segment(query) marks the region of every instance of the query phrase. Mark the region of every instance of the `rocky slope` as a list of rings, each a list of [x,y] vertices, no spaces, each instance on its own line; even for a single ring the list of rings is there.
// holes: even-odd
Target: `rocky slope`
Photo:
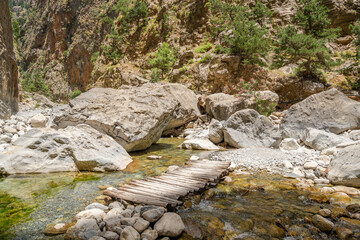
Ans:
[[[259,67],[244,68],[239,65],[239,58],[215,53],[212,51],[222,39],[207,38],[211,27],[211,20],[206,0],[166,1],[145,1],[147,6],[143,14],[136,17],[125,17],[121,6],[128,6],[127,12],[135,8],[134,1],[116,0],[102,1],[98,0],[84,1],[79,0],[57,1],[32,0],[14,1],[13,10],[18,19],[22,20],[19,46],[21,70],[30,73],[39,71],[53,98],[59,100],[68,98],[69,93],[77,89],[84,91],[94,86],[116,88],[124,84],[139,85],[138,76],[150,77],[149,57],[159,46],[162,42],[168,42],[176,54],[176,61],[169,74],[169,81],[183,83],[195,90],[213,93],[217,92],[234,93],[232,88],[240,77],[248,78],[253,77],[261,80],[260,88],[274,91],[280,95],[280,101],[299,99],[324,90],[325,85],[309,81],[304,82],[292,75],[294,67],[290,66],[275,70]],[[325,4],[331,10],[330,15],[334,27],[341,27],[341,37],[330,45],[334,53],[352,49],[349,24],[358,18],[359,3],[355,1],[340,1],[326,0]],[[289,1],[263,1],[273,12],[273,28],[286,25],[295,12],[298,3],[294,0]],[[326,75],[328,83],[347,85],[348,76],[336,71]],[[209,49],[204,52],[197,52],[196,49],[209,40]],[[20,6],[19,2],[27,2],[25,7]]]
[[[14,49],[10,13],[8,6],[9,3],[8,0],[4,0],[0,2],[0,118],[6,118],[15,113],[18,109],[18,70],[15,55],[13,49]]]

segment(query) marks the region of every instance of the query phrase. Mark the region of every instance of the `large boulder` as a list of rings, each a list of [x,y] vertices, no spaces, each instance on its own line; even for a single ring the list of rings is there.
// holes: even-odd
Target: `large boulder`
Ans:
[[[224,141],[231,146],[237,148],[269,147],[277,147],[281,140],[280,134],[277,129],[270,120],[266,117],[251,109],[246,109],[237,112],[234,114],[226,121],[224,129]]]
[[[226,120],[234,113],[244,109],[257,109],[257,100],[254,96],[245,98],[238,98],[232,95],[221,93],[217,93],[209,96],[205,99],[206,112],[211,116],[220,121]],[[259,91],[255,93],[257,97],[261,99],[264,105],[263,107],[270,106],[270,104],[277,106],[279,100],[279,96],[275,93],[270,91]]]
[[[128,153],[116,142],[112,138],[101,133],[87,125],[82,124],[77,126],[70,126],[64,129],[57,130],[48,128],[32,129],[18,139],[0,155],[0,171],[6,174],[25,173],[38,173],[57,172],[82,170],[87,171],[114,171],[124,169],[132,160]]]
[[[14,51],[13,38],[13,34],[12,30],[10,13],[9,8],[9,0],[2,0],[0,3],[0,118],[6,118],[18,111],[18,71],[16,59]]]
[[[175,100],[179,102],[179,106],[174,112],[174,118],[170,121],[165,130],[177,128],[197,119],[201,115],[197,105],[198,100],[196,94],[191,90],[180,84],[167,84],[162,87],[175,99]]]
[[[98,225],[96,220],[94,219],[87,219],[83,218],[85,219],[80,219],[76,224],[68,229],[66,233],[65,239],[84,240],[88,240],[94,236],[98,236],[101,232]]]
[[[212,119],[209,126],[209,134],[208,136],[210,141],[211,141],[215,144],[217,144],[223,141],[224,137],[223,130],[223,126],[221,122],[215,119]]]
[[[302,140],[307,146],[319,151],[321,151],[328,148],[334,147],[340,144],[352,143],[353,142],[351,139],[331,133],[320,130],[309,128],[307,128],[305,133],[302,137]]]
[[[93,127],[99,131],[107,134],[112,137],[129,152],[132,151],[144,150],[159,140],[163,131],[169,124],[173,117],[174,112],[177,110],[179,103],[165,89],[162,85],[156,84],[147,84],[140,87],[130,87],[119,89],[114,89],[94,88],[74,99],[70,103],[70,107],[55,112],[54,123],[59,127],[63,128],[72,125],[76,125],[81,123],[85,123]]]
[[[350,129],[356,129],[360,128],[360,103],[348,98],[346,95],[335,89],[332,89],[327,91],[312,95],[303,101],[294,105],[285,111],[280,127],[283,131],[285,137],[289,137],[297,139],[301,138],[307,128],[311,128],[323,130],[337,134],[338,134]]]
[[[356,187],[360,187],[360,143],[352,145],[342,149],[336,153],[335,157],[331,162],[329,168],[328,178],[330,179],[333,184],[338,184]]]
[[[165,213],[163,217],[154,225],[154,229],[157,231],[160,236],[169,237],[177,237],[184,231],[185,227],[185,226],[181,218],[178,214],[174,213]]]

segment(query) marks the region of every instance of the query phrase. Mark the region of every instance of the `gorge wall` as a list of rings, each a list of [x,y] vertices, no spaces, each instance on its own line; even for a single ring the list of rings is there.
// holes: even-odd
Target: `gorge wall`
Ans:
[[[0,3],[0,119],[9,117],[11,114],[15,113],[18,109],[18,70],[14,50],[12,29],[11,22],[9,7],[9,0],[1,0]]]

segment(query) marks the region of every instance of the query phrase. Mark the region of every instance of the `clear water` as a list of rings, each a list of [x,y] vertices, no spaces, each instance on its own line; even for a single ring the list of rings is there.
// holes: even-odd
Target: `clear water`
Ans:
[[[47,224],[72,221],[75,214],[81,211],[98,196],[102,193],[98,186],[117,186],[132,180],[161,174],[171,165],[181,166],[188,161],[191,155],[198,155],[205,159],[209,152],[185,150],[176,148],[184,140],[175,138],[162,139],[148,150],[132,154],[133,161],[125,171],[105,174],[97,173],[64,173],[11,176],[0,180],[0,239],[63,239],[63,236],[53,237],[45,237],[42,232]],[[231,184],[221,183],[215,188],[213,196],[206,192],[185,198],[187,208],[181,207],[177,210],[187,224],[194,226],[207,239],[270,239],[274,237],[280,239],[287,237],[281,229],[284,225],[311,229],[311,226],[303,220],[314,214],[322,207],[331,207],[308,201],[306,197],[307,193],[298,191],[295,187],[296,181],[264,173],[253,176],[232,176]],[[148,155],[162,156],[162,160],[147,160]],[[312,234],[310,239],[320,239],[320,235]],[[308,232],[300,228],[300,233],[304,231],[305,236]],[[188,239],[185,234],[179,239]]]

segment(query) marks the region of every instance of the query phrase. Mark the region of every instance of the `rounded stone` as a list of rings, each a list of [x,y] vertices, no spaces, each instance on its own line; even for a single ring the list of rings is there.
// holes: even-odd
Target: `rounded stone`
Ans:
[[[178,214],[174,213],[165,213],[161,218],[155,225],[154,228],[158,233],[160,236],[171,237],[176,237],[180,235],[184,230],[185,226],[181,218]]]

